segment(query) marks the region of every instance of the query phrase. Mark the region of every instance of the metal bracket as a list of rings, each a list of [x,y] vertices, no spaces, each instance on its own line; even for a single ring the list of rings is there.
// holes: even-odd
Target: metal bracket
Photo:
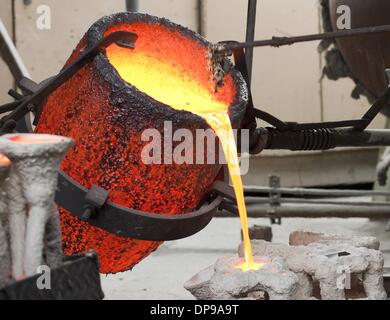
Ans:
[[[25,95],[31,95],[35,93],[40,89],[41,85],[38,84],[32,80],[26,77],[22,77],[18,84],[18,86],[22,91]]]
[[[276,175],[271,175],[269,178],[269,184],[270,190],[269,192],[270,208],[268,211],[272,225],[276,224],[281,225],[282,221],[280,216],[277,215],[277,208],[281,206],[281,194],[279,190],[277,189],[280,189],[281,185],[280,177]]]
[[[92,187],[92,190],[86,188],[62,172],[59,175],[56,195],[55,200],[58,205],[68,211],[73,215],[87,222],[91,225],[102,229],[108,232],[124,237],[128,237],[141,240],[156,241],[166,241],[175,240],[188,237],[198,232],[207,226],[213,217],[215,211],[220,205],[222,201],[222,196],[212,196],[197,210],[187,213],[179,215],[167,215],[145,212],[122,206],[107,200],[107,191],[96,186]],[[85,209],[92,205],[95,211],[95,216],[88,216]]]
[[[109,195],[108,191],[96,185],[93,185],[88,191],[85,198],[85,201],[87,204],[84,211],[82,215],[82,220],[87,221],[90,219],[95,217],[99,209],[103,207],[107,200]]]

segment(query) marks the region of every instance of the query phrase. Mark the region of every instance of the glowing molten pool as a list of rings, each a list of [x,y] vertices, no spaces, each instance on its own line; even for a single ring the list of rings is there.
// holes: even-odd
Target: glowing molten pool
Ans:
[[[253,261],[250,264],[245,261],[241,264],[235,267],[238,269],[240,269],[244,272],[255,270],[255,271],[260,269],[264,267],[265,263],[264,263]]]
[[[193,54],[200,50],[188,51],[188,55],[177,55],[171,50],[164,51],[160,50],[156,51],[150,48],[150,44],[145,47],[141,37],[134,50],[130,50],[113,45],[107,51],[107,56],[110,62],[116,69],[122,78],[127,82],[156,100],[170,106],[175,109],[189,111],[198,115],[205,119],[218,136],[226,157],[232,183],[235,191],[241,222],[243,233],[245,256],[245,262],[241,267],[242,271],[257,270],[263,265],[253,261],[252,249],[249,236],[247,215],[244,197],[242,180],[239,171],[239,162],[234,135],[228,112],[229,107],[233,101],[232,88],[227,84],[221,89],[216,91],[214,82],[208,72],[199,73],[207,60],[205,60],[206,52],[200,57]],[[189,59],[199,59],[199,68],[193,69],[194,65],[190,68],[186,68]],[[153,30],[154,33],[159,34],[158,30]],[[175,43],[167,42],[174,47]],[[158,39],[163,42],[166,39]]]

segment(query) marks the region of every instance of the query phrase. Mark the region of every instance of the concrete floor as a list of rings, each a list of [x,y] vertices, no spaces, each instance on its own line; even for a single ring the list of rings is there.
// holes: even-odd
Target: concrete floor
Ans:
[[[131,271],[115,275],[102,276],[102,285],[107,299],[138,299],[145,300],[154,299],[158,300],[173,299],[194,299],[183,287],[183,283],[202,269],[214,263],[220,256],[235,255],[240,241],[240,227],[239,220],[234,218],[215,218],[206,229],[193,237],[177,241],[165,243],[154,253],[139,264]],[[377,237],[381,242],[381,249],[385,255],[387,267],[390,267],[390,233],[385,232],[386,221],[370,221],[366,219],[284,219],[281,226],[273,226],[274,242],[280,242],[287,243],[290,232],[296,230],[303,229],[329,233],[368,235]],[[250,224],[269,225],[269,219],[251,219]]]

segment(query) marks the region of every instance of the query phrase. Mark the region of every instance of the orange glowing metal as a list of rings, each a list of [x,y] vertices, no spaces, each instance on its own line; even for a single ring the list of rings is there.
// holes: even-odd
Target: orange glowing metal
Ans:
[[[58,142],[63,140],[62,138],[52,137],[41,137],[38,135],[23,135],[25,136],[19,135],[21,136],[16,136],[9,138],[8,139],[13,142],[21,144],[34,144],[47,143],[51,143]]]
[[[183,106],[190,110],[191,104],[203,109],[199,111],[224,110],[233,103],[236,91],[232,76],[228,74],[223,81],[225,85],[214,94],[215,84],[210,73],[210,62],[206,48],[196,41],[188,41],[187,37],[178,31],[172,30],[167,31],[166,27],[161,25],[138,22],[130,25],[112,26],[105,35],[118,31],[127,31],[137,33],[138,37],[134,51],[113,44],[105,51],[110,62],[117,70],[123,79],[138,89],[159,101],[183,111]]]
[[[255,271],[260,269],[264,267],[265,265],[265,263],[261,263],[253,262],[249,265],[249,264],[245,262],[241,264],[237,266],[236,265],[236,269],[240,269],[244,272],[255,270]]]
[[[227,160],[230,175],[237,201],[243,233],[245,256],[245,262],[241,268],[243,271],[258,270],[262,265],[253,261],[252,249],[249,236],[247,215],[244,197],[242,180],[239,171],[239,163],[236,144],[228,112],[230,101],[223,100],[224,94],[219,94],[214,91],[215,85],[211,78],[195,77],[180,65],[180,61],[189,57],[175,57],[179,60],[161,60],[161,52],[142,51],[142,47],[135,50],[130,50],[116,46],[111,46],[107,51],[107,57],[123,79],[151,97],[170,106],[175,109],[193,112],[206,120],[216,133],[220,141]]]

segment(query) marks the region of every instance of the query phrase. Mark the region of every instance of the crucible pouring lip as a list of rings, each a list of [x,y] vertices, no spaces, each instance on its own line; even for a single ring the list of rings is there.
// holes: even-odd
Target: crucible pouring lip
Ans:
[[[104,51],[98,55],[94,60],[95,68],[99,73],[112,87],[116,87],[117,94],[125,104],[136,98],[140,99],[146,112],[149,110],[155,112],[156,108],[163,110],[165,116],[173,121],[188,123],[190,122],[201,127],[210,127],[203,118],[188,111],[178,110],[153,98],[141,91],[131,84],[122,79],[115,67],[109,61]],[[96,22],[89,30],[86,35],[88,46],[92,46],[101,40],[109,29],[117,26],[141,22],[161,25],[172,31],[178,32],[185,36],[190,40],[195,41],[200,44],[206,49],[211,48],[211,44],[207,40],[196,33],[180,25],[174,23],[166,19],[140,13],[125,12],[107,16]],[[246,112],[246,108],[249,97],[247,85],[240,72],[233,67],[231,67],[229,72],[233,79],[236,92],[234,102],[229,106],[228,111],[232,124],[233,128],[239,128]]]

